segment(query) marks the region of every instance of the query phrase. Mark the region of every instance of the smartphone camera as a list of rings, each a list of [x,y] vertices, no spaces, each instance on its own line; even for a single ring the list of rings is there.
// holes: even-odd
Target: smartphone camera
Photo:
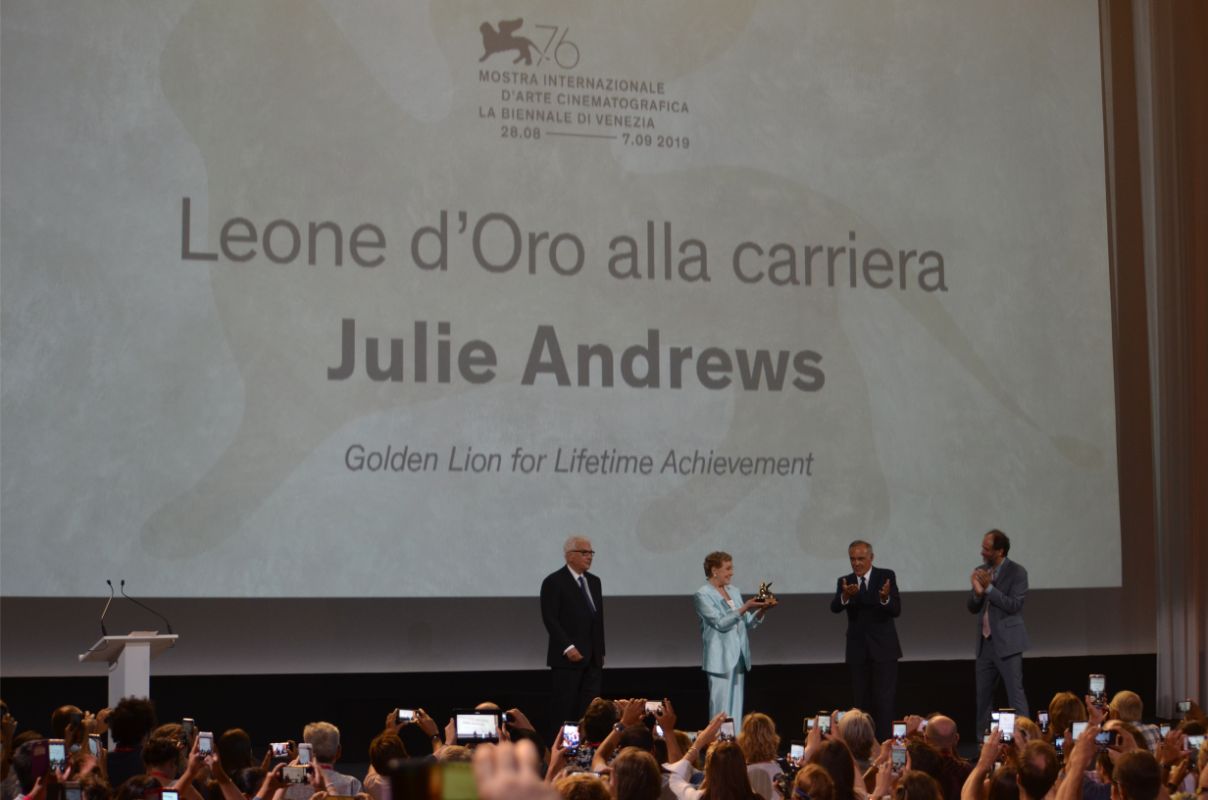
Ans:
[[[50,739],[48,742],[48,757],[49,765],[52,770],[57,770],[62,768],[66,762],[66,749],[64,740],[60,739]]]
[[[213,736],[212,732],[203,731],[198,733],[197,739],[198,741],[198,752],[204,755],[210,755],[213,751]]]
[[[1048,711],[1040,711],[1038,714],[1038,723],[1042,733],[1047,733],[1048,731],[1050,720]]]
[[[89,752],[94,756],[99,756],[101,749],[101,740],[99,734],[89,734],[88,741]]]
[[[273,758],[288,758],[289,754],[289,742],[273,742],[270,746]]]
[[[903,740],[906,736],[906,724],[904,720],[897,720],[893,722],[892,729],[892,735],[895,740]]]
[[[1000,732],[1000,740],[1003,742],[1012,742],[1014,735],[1016,714],[1012,711],[1000,711],[998,724]]]
[[[1205,739],[1205,735],[1201,734],[1196,735],[1187,735],[1187,747],[1186,749],[1194,753],[1199,751],[1203,746]]]
[[[891,764],[894,771],[901,771],[905,766],[907,753],[907,749],[904,745],[896,744],[892,746],[891,754],[892,760]]]
[[[287,765],[282,770],[282,779],[285,784],[290,785],[302,785],[307,783],[308,779],[308,767],[304,766]]]
[[[417,712],[413,709],[398,708],[397,711],[397,722],[404,723],[414,722],[417,717]]]
[[[179,795],[177,791],[165,789],[161,791],[161,800],[179,800]]]
[[[181,727],[188,740],[191,741],[196,729],[195,720],[192,718],[182,718]]]
[[[814,717],[804,717],[803,720],[803,725],[802,729],[804,733],[808,735],[809,731],[813,729],[816,721]]]
[[[1088,676],[1088,692],[1092,698],[1095,704],[1101,706],[1106,704],[1106,680],[1105,675],[1096,673]]]
[[[1059,757],[1064,755],[1065,740],[1064,736],[1058,736],[1054,738],[1053,743],[1054,748]]]
[[[718,736],[719,740],[726,741],[735,739],[735,727],[733,718],[726,718],[722,725]]]
[[[1178,712],[1184,714],[1189,713],[1191,709],[1191,699],[1185,699],[1178,702],[1176,707]]]
[[[566,721],[562,727],[562,738],[565,750],[570,755],[576,754],[580,743],[580,730],[577,722],[571,721]]]
[[[794,762],[801,762],[804,758],[804,743],[800,742],[793,742],[790,744],[789,759]]]
[[[63,782],[64,796],[65,800],[82,800],[82,794],[79,782],[75,781]]]
[[[832,718],[830,714],[826,712],[820,712],[818,718],[818,724],[820,731],[823,735],[827,735],[831,732]]]
[[[1084,733],[1088,725],[1087,721],[1076,721],[1071,723],[1071,734],[1072,738],[1077,739]]]
[[[1115,733],[1112,731],[1100,731],[1095,736],[1095,742],[1097,749],[1104,750],[1115,744]]]
[[[302,765],[308,765],[311,763],[312,747],[310,743],[303,742],[298,744],[298,763]]]

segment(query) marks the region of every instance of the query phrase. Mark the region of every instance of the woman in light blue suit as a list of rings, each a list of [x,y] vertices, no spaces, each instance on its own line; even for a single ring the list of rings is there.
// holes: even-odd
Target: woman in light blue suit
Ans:
[[[760,625],[767,609],[775,604],[752,598],[743,603],[739,590],[730,584],[734,571],[732,558],[728,553],[717,551],[709,554],[704,560],[704,571],[709,581],[694,594],[694,605],[700,619],[703,644],[703,669],[708,676],[710,699],[710,717],[723,712],[734,720],[736,734],[741,726],[743,703],[744,675],[752,666],[747,630]]]

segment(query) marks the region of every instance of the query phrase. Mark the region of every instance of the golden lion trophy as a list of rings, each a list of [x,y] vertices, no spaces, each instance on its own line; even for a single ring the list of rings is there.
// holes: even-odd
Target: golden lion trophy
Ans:
[[[773,605],[778,602],[776,597],[770,589],[772,582],[761,582],[759,589],[756,595],[756,599],[769,605]]]

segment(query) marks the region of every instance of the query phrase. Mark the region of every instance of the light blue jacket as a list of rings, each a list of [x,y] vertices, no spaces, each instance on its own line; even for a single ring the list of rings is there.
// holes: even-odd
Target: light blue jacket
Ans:
[[[702,666],[704,671],[719,675],[732,673],[741,661],[747,671],[751,668],[751,657],[747,629],[757,627],[762,621],[753,610],[741,616],[736,610],[732,610],[713,584],[706,583],[694,594],[694,606],[700,619],[703,648]],[[741,608],[743,602],[740,591],[732,584],[726,588],[737,607]]]

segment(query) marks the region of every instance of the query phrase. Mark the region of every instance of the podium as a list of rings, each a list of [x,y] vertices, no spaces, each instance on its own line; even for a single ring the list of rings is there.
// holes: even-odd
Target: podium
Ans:
[[[106,662],[109,666],[108,689],[108,707],[113,709],[123,696],[149,697],[150,661],[175,644],[178,636],[174,634],[161,635],[154,631],[134,631],[127,635],[119,636],[103,636],[86,652],[78,656],[79,662]]]

